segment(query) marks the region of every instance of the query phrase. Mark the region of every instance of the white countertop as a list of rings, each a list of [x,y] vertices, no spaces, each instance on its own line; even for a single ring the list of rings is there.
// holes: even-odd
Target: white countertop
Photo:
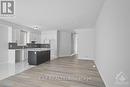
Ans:
[[[32,48],[34,49],[31,48],[26,50],[31,51],[43,51],[50,50],[50,48]]]
[[[22,50],[35,51],[43,51],[50,50],[50,48],[27,48],[25,49],[8,49],[11,51],[12,50],[13,51],[18,50]]]

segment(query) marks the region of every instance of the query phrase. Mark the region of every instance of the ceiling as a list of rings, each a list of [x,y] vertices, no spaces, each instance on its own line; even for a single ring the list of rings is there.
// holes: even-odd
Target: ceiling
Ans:
[[[42,29],[70,29],[85,28],[92,27],[95,23],[99,14],[104,1],[105,0],[15,0],[15,16],[13,17],[7,17],[3,19],[5,19],[16,23],[21,24],[28,26],[38,26]]]

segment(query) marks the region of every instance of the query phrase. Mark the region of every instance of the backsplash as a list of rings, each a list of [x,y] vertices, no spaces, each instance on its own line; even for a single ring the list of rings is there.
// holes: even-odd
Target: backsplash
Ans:
[[[8,46],[9,44],[9,49],[20,49],[33,48],[50,48],[50,44],[35,44],[29,43],[25,46],[18,46],[17,43],[9,43]]]
[[[27,48],[50,48],[50,44],[36,44],[28,43],[27,46]]]
[[[8,48],[11,49],[13,48],[14,49],[18,48],[17,47],[17,43],[8,43]]]

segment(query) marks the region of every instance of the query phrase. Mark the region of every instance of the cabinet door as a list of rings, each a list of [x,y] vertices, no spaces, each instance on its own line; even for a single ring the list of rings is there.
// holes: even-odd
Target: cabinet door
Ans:
[[[20,41],[20,30],[18,29],[16,29],[16,41],[19,45]]]
[[[44,57],[45,61],[49,61],[50,59],[50,51],[44,51]]]
[[[30,42],[33,41],[35,41],[35,35],[32,31],[30,34]]]
[[[13,29],[12,32],[12,42],[16,42],[16,29]]]
[[[11,42],[12,42],[12,36],[13,30],[12,32],[12,27],[8,27],[8,43]]]
[[[12,32],[12,42],[16,42],[19,43],[20,41],[20,30],[18,29],[13,29]]]
[[[37,65],[37,52],[35,51],[28,51],[28,61],[30,65]]]
[[[43,63],[43,58],[42,55],[43,57],[42,51],[37,51],[37,64],[39,64]]]
[[[27,41],[27,32],[22,30],[20,30],[20,44],[22,45],[26,45]]]

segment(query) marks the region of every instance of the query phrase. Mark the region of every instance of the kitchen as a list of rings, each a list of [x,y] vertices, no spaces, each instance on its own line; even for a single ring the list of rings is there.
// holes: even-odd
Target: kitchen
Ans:
[[[22,72],[31,68],[34,67],[39,64],[43,63],[47,61],[57,59],[55,58],[62,57],[72,55],[74,51],[73,48],[74,48],[72,43],[73,39],[73,35],[74,33],[73,31],[59,30],[47,30],[35,29],[35,27],[31,28],[20,24],[16,24],[16,23],[1,19],[0,22],[0,28],[2,32],[0,34],[0,39],[2,39],[2,41],[0,44],[1,49],[0,50],[1,53],[0,58],[0,70],[1,68],[0,75],[0,79],[3,79],[16,74]],[[40,55],[39,59],[37,57]],[[38,60],[36,60],[37,58]]]
[[[2,32],[0,34],[0,38],[2,39],[2,43],[0,45],[1,49],[0,50],[1,54],[0,59],[0,70],[1,68],[0,75],[0,79],[3,79],[16,74],[24,71],[33,67],[36,67],[33,65],[37,65],[50,60],[50,43],[41,43],[41,31],[37,30],[35,30],[31,28],[18,24],[13,23],[8,21],[2,20],[0,20],[0,28]],[[46,61],[43,57],[43,59],[45,61],[37,62],[37,60],[33,61],[31,61],[29,65],[28,54],[30,52],[36,53],[39,52],[49,52],[47,56],[45,54],[43,55],[47,58]],[[33,56],[31,54],[30,57],[32,57]],[[38,55],[40,54],[36,54],[34,55]],[[34,58],[36,59],[38,58],[36,57]],[[31,58],[31,59],[32,60],[33,58]]]
[[[33,30],[35,31],[30,30],[30,31],[26,29],[21,29],[20,27],[16,27],[12,26],[14,27],[10,27],[8,28],[8,32],[9,40],[8,38],[9,46],[9,52],[8,50],[9,54],[8,52],[9,59],[9,63],[15,63],[24,61],[28,61],[28,59],[31,55],[29,56],[28,54],[30,51],[35,52],[40,51],[38,52],[43,51],[49,51],[50,49],[50,43],[42,43],[40,42],[41,32],[38,30]],[[50,56],[49,59],[47,60],[50,60]]]

